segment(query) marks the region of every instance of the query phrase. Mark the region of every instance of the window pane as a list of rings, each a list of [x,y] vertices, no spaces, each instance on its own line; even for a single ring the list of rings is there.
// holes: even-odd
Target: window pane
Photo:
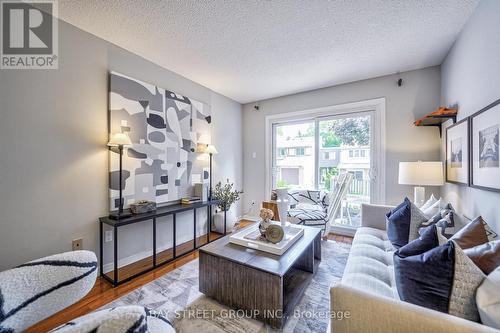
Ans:
[[[275,168],[275,173],[274,178],[275,182],[274,187],[284,187],[295,188],[314,189],[315,185],[315,160],[314,156],[315,146],[315,121],[309,121],[309,122],[289,124],[275,125],[274,138],[276,152],[274,164]],[[286,154],[279,153],[286,150]]]
[[[370,149],[370,116],[353,116],[319,121],[320,158],[318,167],[319,179],[319,186],[321,189],[330,190],[335,181],[335,176],[340,173],[349,172],[354,176],[345,198],[342,203],[342,208],[335,220],[335,224],[351,227],[356,227],[360,225],[360,213],[361,203],[370,203],[370,180],[369,175],[370,167],[370,154],[368,153]],[[324,158],[328,155],[329,158]]]

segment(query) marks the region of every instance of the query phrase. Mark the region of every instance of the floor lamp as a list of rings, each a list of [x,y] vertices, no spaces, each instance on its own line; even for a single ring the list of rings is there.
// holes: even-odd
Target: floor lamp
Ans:
[[[213,155],[218,153],[217,148],[216,150],[215,146],[210,144],[211,145],[208,145],[204,152],[209,154],[209,174],[210,172],[209,179],[209,200],[212,200],[212,163]]]
[[[123,190],[123,165],[122,167],[123,161],[123,149],[125,145],[131,145],[132,143],[130,139],[126,134],[122,133],[117,133],[112,135],[111,139],[106,146],[113,147],[118,147],[119,157],[119,199],[118,212],[113,212],[109,214],[109,218],[117,220],[124,218],[129,217],[133,214],[128,213],[124,213],[123,208],[124,204],[122,192]]]

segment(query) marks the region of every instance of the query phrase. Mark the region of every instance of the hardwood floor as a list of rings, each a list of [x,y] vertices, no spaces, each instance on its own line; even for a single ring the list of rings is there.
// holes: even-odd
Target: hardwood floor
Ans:
[[[141,260],[120,268],[118,270],[118,278],[120,281],[130,277],[140,272],[153,267],[153,257],[151,256]],[[173,257],[173,249],[171,248],[157,253],[157,266],[172,259]],[[194,249],[194,245],[192,240],[176,246],[176,255],[180,256]],[[207,239],[206,235],[201,235],[203,236],[197,237],[196,244],[197,247],[203,246],[207,243]],[[211,241],[215,240],[223,236],[223,234],[212,232],[210,236]],[[109,278],[113,279],[113,271],[106,273]]]
[[[73,319],[94,311],[101,307],[142,286],[195,259],[198,258],[198,251],[194,251],[134,279],[115,288],[99,276],[92,290],[80,301],[44,320],[26,330],[25,333],[35,333],[46,332]],[[152,258],[146,258],[138,262],[121,268],[120,267],[119,274],[120,279],[134,274],[152,265]],[[329,234],[328,239],[339,242],[352,243],[352,238],[333,234]],[[161,262],[172,257],[172,248],[158,254],[157,261]],[[190,250],[193,246],[192,241],[179,245],[176,250],[178,254]],[[242,228],[255,222],[243,220],[238,224],[238,228]],[[206,240],[206,236],[202,236],[197,239],[197,244],[205,244]],[[213,233],[210,238],[217,237],[218,234]]]

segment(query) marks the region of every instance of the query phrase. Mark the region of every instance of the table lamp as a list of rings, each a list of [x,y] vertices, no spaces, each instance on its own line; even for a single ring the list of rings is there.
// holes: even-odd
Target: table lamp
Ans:
[[[123,178],[122,180],[123,168],[122,166],[123,148],[126,145],[132,145],[130,138],[126,134],[122,133],[116,133],[112,135],[110,140],[107,145],[109,147],[118,147],[119,155],[119,203],[118,212],[114,212],[110,213],[109,218],[117,220],[131,216],[132,214],[128,213],[124,213],[123,208],[124,205],[122,193],[122,186]]]
[[[443,169],[443,162],[425,162],[420,161],[416,162],[399,162],[399,184],[404,185],[414,185],[414,202],[417,207],[421,207],[425,201],[425,188],[422,186],[440,186],[444,184]]]

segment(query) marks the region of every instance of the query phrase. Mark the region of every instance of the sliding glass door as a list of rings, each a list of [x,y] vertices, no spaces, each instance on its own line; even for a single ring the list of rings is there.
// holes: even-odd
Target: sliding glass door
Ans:
[[[329,191],[333,188],[338,175],[342,173],[351,173],[353,177],[346,194],[343,198],[341,206],[332,224],[340,228],[357,228],[360,224],[361,203],[377,202],[378,184],[375,178],[375,164],[373,160],[378,148],[373,136],[374,116],[373,111],[354,112],[331,116],[324,116],[301,121],[273,123],[272,184],[273,188],[285,187],[289,188],[318,189]]]

